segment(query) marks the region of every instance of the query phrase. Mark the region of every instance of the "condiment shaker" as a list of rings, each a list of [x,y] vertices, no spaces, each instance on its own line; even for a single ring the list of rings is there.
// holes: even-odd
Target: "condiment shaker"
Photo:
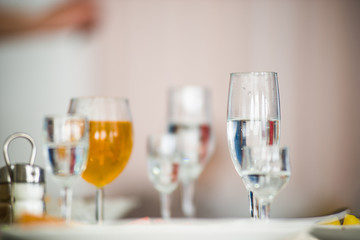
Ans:
[[[10,194],[11,221],[15,221],[24,214],[29,214],[38,216],[42,216],[45,212],[45,179],[44,170],[40,167],[34,164],[36,152],[36,148],[35,143],[31,136],[24,133],[16,133],[12,135],[5,141],[3,149],[6,166],[0,169],[0,181],[5,182],[0,184],[4,188],[0,190],[5,192],[9,190],[3,197],[9,202],[9,192]],[[16,138],[25,138],[31,143],[32,149],[29,163],[14,164],[10,164],[8,149],[9,144]]]

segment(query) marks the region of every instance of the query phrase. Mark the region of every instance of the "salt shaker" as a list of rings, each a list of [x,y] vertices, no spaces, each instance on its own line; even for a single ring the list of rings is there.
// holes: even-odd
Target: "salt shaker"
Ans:
[[[10,185],[11,205],[12,221],[15,221],[24,214],[29,214],[38,216],[42,216],[45,212],[45,181],[44,170],[40,167],[34,164],[36,152],[36,148],[34,140],[28,135],[24,133],[15,133],[6,140],[3,147],[6,166],[0,169],[0,179],[6,179],[8,186]],[[31,155],[29,163],[14,164],[10,164],[8,149],[9,144],[16,138],[25,138],[31,143],[32,149]]]

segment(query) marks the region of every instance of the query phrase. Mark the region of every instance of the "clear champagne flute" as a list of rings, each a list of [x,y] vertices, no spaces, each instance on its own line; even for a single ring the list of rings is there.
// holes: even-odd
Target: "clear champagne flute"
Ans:
[[[180,163],[177,139],[175,135],[171,134],[163,134],[161,135],[150,135],[147,140],[148,164],[148,176],[155,188],[160,194],[161,206],[161,215],[163,219],[169,219],[171,215],[171,203],[170,194],[177,188],[178,184],[179,167]]]
[[[89,119],[89,148],[88,161],[85,170],[82,175],[83,179],[92,184],[97,188],[96,193],[96,222],[100,223],[104,221],[103,208],[103,200],[104,196],[103,187],[113,181],[124,169],[130,157],[133,144],[133,130],[129,105],[128,100],[123,98],[101,97],[85,97],[81,98],[75,98],[71,99],[69,113],[76,114],[83,114]]]
[[[280,102],[277,73],[273,72],[250,72],[248,73],[232,73],[230,76],[230,84],[228,98],[227,121],[227,133],[228,145],[232,161],[238,174],[240,175],[242,162],[243,150],[244,146],[256,146],[275,145],[279,144],[280,138]],[[258,208],[258,204],[252,192],[249,190],[250,212],[251,217],[255,218],[259,217]]]
[[[71,188],[74,180],[81,176],[86,164],[88,149],[88,126],[86,118],[73,115],[75,116],[45,116],[43,125],[44,141],[44,154],[47,161],[47,169],[61,186],[62,205],[61,210],[61,215],[68,223],[71,218],[71,204],[72,192]]]
[[[177,135],[181,146],[181,152],[182,158],[180,170],[180,180],[182,184],[182,208],[183,212],[186,217],[195,217],[195,207],[194,200],[195,182],[203,170],[203,169],[213,152],[215,139],[212,127],[211,106],[211,101],[210,92],[207,88],[199,86],[183,86],[170,89],[169,94],[168,117],[168,132],[172,133]]]
[[[244,147],[243,154],[243,158],[241,165],[240,175],[248,191],[251,191],[258,200],[259,208],[259,219],[268,219],[270,216],[270,207],[272,202],[275,197],[285,186],[289,180],[291,174],[288,147],[281,148],[277,145],[273,145],[271,146]]]

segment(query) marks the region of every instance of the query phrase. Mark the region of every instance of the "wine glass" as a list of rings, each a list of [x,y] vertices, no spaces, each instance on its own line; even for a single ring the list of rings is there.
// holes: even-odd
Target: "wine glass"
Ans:
[[[278,193],[279,191],[283,189],[289,180],[291,173],[288,151],[288,147],[280,148],[278,145],[266,146],[244,147],[243,152],[243,159],[241,163],[240,175],[248,191],[251,191],[257,199],[259,206],[259,219],[268,219],[270,216],[270,206],[274,198]]]
[[[194,194],[195,182],[203,170],[213,151],[214,147],[214,132],[211,125],[211,105],[210,92],[207,88],[199,86],[182,86],[169,89],[168,120],[168,132],[172,133],[177,135],[181,149],[182,160],[180,170],[180,180],[182,184],[182,208],[183,212],[186,217],[194,217],[195,213]]]
[[[277,73],[273,72],[249,72],[247,73],[232,73],[230,76],[230,83],[228,99],[227,120],[227,133],[228,145],[232,161],[239,176],[241,171],[243,146],[254,146],[275,145],[279,144],[280,138],[280,102]],[[250,213],[251,217],[255,218],[259,217],[256,198],[251,191],[249,191]]]
[[[128,161],[131,154],[133,143],[133,130],[128,100],[123,98],[101,97],[84,97],[80,98],[75,98],[71,99],[69,113],[75,114],[83,114],[89,119],[89,148],[88,161],[85,169],[82,175],[83,179],[92,184],[97,188],[96,193],[96,213],[95,215],[97,223],[102,223],[104,219],[103,210],[103,202],[104,194],[103,187],[113,181],[124,169]]]
[[[169,219],[171,215],[171,205],[170,194],[177,188],[178,184],[178,178],[180,159],[179,160],[178,144],[175,135],[171,134],[164,134],[160,135],[150,135],[147,140],[148,164],[148,176],[155,188],[160,193],[161,207],[161,215],[163,219]]]
[[[68,223],[71,218],[71,204],[72,192],[71,188],[73,183],[76,178],[80,177],[84,169],[87,160],[88,146],[88,123],[85,117],[75,115],[71,116],[49,116],[44,117],[43,127],[44,139],[44,154],[47,161],[47,169],[61,186],[62,205],[61,210],[61,215]]]

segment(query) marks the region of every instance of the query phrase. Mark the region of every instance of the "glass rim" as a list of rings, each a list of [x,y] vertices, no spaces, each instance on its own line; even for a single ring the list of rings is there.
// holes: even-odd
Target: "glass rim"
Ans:
[[[76,113],[74,114],[68,113],[66,114],[48,114],[44,115],[43,119],[83,119],[87,121],[89,119],[84,115]]]
[[[229,74],[232,76],[260,76],[275,75],[276,77],[277,73],[278,72],[268,71],[261,71],[257,72],[256,71],[252,72],[233,72]]]
[[[258,145],[254,146],[245,146],[244,145],[243,150],[246,151],[253,149],[263,149],[261,148],[268,149],[273,149],[284,150],[288,150],[289,148],[288,146],[272,145],[266,145],[260,146],[262,145]]]
[[[73,97],[69,100],[71,101],[80,100],[108,100],[113,99],[113,100],[129,102],[129,99],[125,97],[108,96],[82,96],[78,97]]]
[[[169,88],[170,91],[181,90],[188,89],[192,88],[190,89],[200,89],[206,91],[204,92],[209,92],[209,87],[202,85],[191,84],[187,85],[189,84],[185,84],[183,85],[173,86]]]
[[[175,137],[176,139],[177,135],[173,133],[169,133],[165,132],[163,133],[154,133],[148,134],[147,138],[149,139],[150,138],[159,138],[166,137],[170,136],[171,138]]]

